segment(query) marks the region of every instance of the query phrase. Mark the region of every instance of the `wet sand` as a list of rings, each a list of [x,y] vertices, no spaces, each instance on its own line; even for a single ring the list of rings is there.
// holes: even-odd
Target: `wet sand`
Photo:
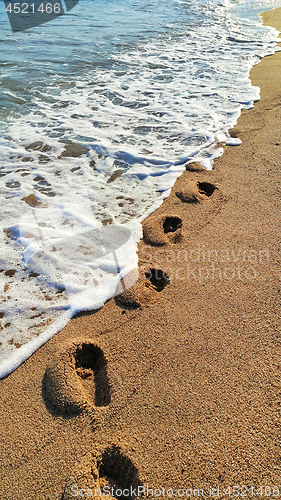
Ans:
[[[213,171],[209,172],[194,164],[178,179],[170,195],[158,210],[144,222],[144,241],[139,245],[140,279],[124,296],[110,301],[99,311],[78,316],[12,374],[0,382],[0,424],[2,432],[0,498],[4,500],[57,500],[86,497],[92,488],[116,482],[121,488],[142,485],[151,489],[162,488],[172,488],[176,498],[217,496],[229,499],[227,487],[239,486],[239,496],[246,492],[249,497],[279,497],[275,488],[280,485],[280,293],[280,210],[281,118],[280,97],[281,53],[266,57],[251,72],[252,83],[261,87],[261,98],[250,111],[244,111],[231,135],[242,139],[240,147],[225,146],[225,153],[215,163]],[[264,22],[281,30],[281,8],[264,14]],[[184,487],[185,494],[176,491]]]

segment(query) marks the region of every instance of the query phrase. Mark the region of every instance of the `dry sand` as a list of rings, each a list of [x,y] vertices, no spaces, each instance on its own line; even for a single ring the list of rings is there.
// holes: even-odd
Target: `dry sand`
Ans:
[[[281,364],[280,353],[280,204],[281,124],[280,87],[281,53],[263,59],[251,72],[252,83],[261,87],[261,99],[252,110],[243,112],[232,134],[242,139],[242,146],[225,147],[225,153],[215,163],[213,172],[202,171],[196,163],[178,179],[168,199],[144,223],[145,242],[139,248],[141,280],[119,301],[112,299],[98,312],[78,316],[12,374],[1,382],[0,423],[2,433],[1,460],[1,500],[57,500],[73,498],[70,487],[89,488],[105,484],[104,475],[123,486],[143,484],[150,488],[190,488],[186,495],[199,497],[194,489],[202,488],[205,499],[210,497],[209,488],[219,488],[219,498],[229,498],[224,492],[228,486],[245,485],[248,495],[261,498],[256,489],[280,485],[281,404],[280,383]],[[281,8],[264,14],[264,22],[281,29]],[[165,271],[167,276],[150,269]]]

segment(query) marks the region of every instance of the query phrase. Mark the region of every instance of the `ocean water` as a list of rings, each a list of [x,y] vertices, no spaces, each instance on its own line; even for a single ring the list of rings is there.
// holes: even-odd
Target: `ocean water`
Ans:
[[[281,5],[278,0],[81,0],[68,14],[38,27],[15,33],[11,31],[4,3],[0,2],[0,131],[1,262],[0,267],[0,378],[10,373],[41,345],[64,326],[77,311],[98,309],[115,294],[120,279],[137,267],[137,244],[142,235],[141,221],[160,205],[187,164],[195,160],[211,170],[214,158],[224,153],[222,148],[214,148],[217,142],[230,140],[228,130],[235,125],[242,108],[250,109],[259,97],[259,89],[251,85],[248,70],[263,57],[275,51],[278,31],[262,26],[258,13]]]

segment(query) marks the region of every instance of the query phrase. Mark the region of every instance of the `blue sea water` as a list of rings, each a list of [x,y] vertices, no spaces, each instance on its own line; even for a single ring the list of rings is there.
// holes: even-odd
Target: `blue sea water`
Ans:
[[[262,26],[258,13],[281,5],[279,0],[82,0],[66,15],[32,29],[12,33],[4,3],[0,2],[0,152],[1,244],[0,285],[0,377],[12,371],[44,342],[64,326],[76,311],[99,308],[114,294],[120,279],[137,267],[137,244],[141,236],[141,221],[160,205],[187,164],[195,160],[210,170],[214,158],[224,153],[222,148],[214,148],[217,143],[229,140],[228,130],[234,126],[242,108],[251,108],[259,96],[259,89],[250,84],[249,71],[261,58],[276,51],[277,30]],[[116,226],[117,244],[122,228],[127,228],[132,236],[114,253],[100,253],[95,241],[107,225]]]

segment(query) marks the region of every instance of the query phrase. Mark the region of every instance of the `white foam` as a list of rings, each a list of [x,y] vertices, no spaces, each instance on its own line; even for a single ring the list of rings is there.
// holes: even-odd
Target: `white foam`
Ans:
[[[241,139],[237,138],[230,138],[232,139],[228,139],[225,144],[229,146],[237,146],[241,144],[242,144],[242,143]]]

